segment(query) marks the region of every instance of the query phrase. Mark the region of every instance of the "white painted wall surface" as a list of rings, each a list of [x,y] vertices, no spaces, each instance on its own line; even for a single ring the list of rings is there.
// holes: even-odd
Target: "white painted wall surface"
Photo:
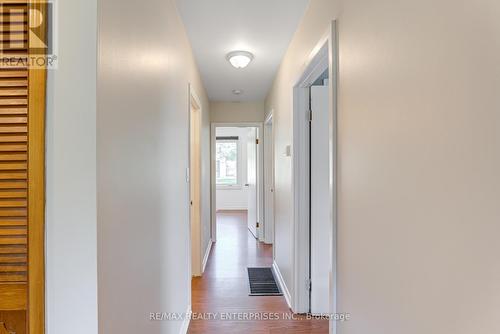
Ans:
[[[216,210],[248,210],[248,189],[243,185],[247,183],[247,140],[248,128],[235,128],[223,127],[221,128],[217,128],[217,136],[235,136],[239,137],[239,150],[241,158],[239,160],[240,167],[239,171],[241,174],[241,185],[229,188],[227,187],[217,187],[216,194]]]
[[[500,199],[500,85],[499,2],[492,0],[467,1],[353,0],[314,0],[310,6],[288,50],[266,103],[266,110],[273,109],[276,139],[276,260],[289,288],[293,288],[291,253],[292,220],[291,173],[290,159],[279,153],[292,142],[292,87],[311,51],[324,33],[332,19],[338,18],[340,58],[339,90],[338,223],[338,311],[352,313],[352,320],[339,324],[339,333],[401,334],[440,333],[470,334],[475,333],[493,334],[499,332],[500,290],[499,233]]]
[[[48,72],[47,94],[46,147],[46,332],[50,334],[97,334],[97,261],[96,168],[96,58],[97,0],[80,1],[68,0],[58,2],[58,18],[61,29],[57,30],[59,67]]]
[[[130,0],[104,0],[99,2],[99,48],[97,141],[98,149],[99,299],[99,333],[179,333],[182,323],[173,321],[149,321],[149,312],[186,312],[190,304],[190,266],[188,184],[185,179],[188,165],[188,82],[192,83],[202,103],[203,115],[203,198],[209,201],[209,105],[192,54],[191,48],[173,0],[152,0],[138,7],[138,2]],[[202,214],[205,224],[209,219],[209,202],[202,204]]]
[[[229,123],[250,122],[263,122],[265,119],[264,101],[260,102],[210,102],[210,112],[211,122],[216,123],[221,123],[225,122]]]
[[[235,187],[235,189],[217,189],[216,193],[217,211],[224,210],[248,210],[248,198],[247,189],[243,186],[240,187]]]

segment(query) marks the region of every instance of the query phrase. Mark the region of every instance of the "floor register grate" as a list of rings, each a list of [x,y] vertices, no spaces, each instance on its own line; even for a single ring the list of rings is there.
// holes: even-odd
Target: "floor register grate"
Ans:
[[[280,289],[276,281],[271,267],[247,267],[248,273],[250,289],[249,296],[281,296],[282,294]]]

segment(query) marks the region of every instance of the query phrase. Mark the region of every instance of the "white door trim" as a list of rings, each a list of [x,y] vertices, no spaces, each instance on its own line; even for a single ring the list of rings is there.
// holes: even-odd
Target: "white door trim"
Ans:
[[[332,21],[329,31],[329,76],[331,85],[330,100],[331,109],[329,126],[330,130],[329,136],[331,145],[330,150],[330,188],[331,210],[331,219],[332,223],[331,230],[331,262],[330,297],[331,314],[338,313],[337,304],[337,276],[338,272],[337,265],[337,248],[338,244],[337,240],[338,208],[338,198],[337,185],[338,167],[339,163],[338,158],[338,106],[339,64],[339,54],[337,21]],[[337,321],[330,320],[330,334],[337,334]]]
[[[330,145],[330,182],[332,231],[331,236],[332,263],[324,264],[332,267],[332,273],[330,287],[330,298],[331,312],[336,313],[336,232],[337,214],[336,195],[337,133],[337,40],[336,23],[334,20],[330,27],[311,52],[309,57],[294,85],[293,132],[292,185],[294,210],[293,215],[293,284],[292,307],[293,311],[299,313],[307,313],[309,309],[309,291],[308,287],[309,273],[309,146],[308,140],[309,94],[309,86],[329,67],[329,77],[331,82],[329,135]],[[336,333],[336,325],[333,321],[330,327],[331,333]]]
[[[216,242],[217,233],[216,218],[216,171],[215,156],[216,134],[216,127],[253,127],[258,128],[258,132],[259,144],[257,150],[258,163],[257,174],[257,182],[258,186],[257,195],[258,217],[260,225],[258,230],[259,240],[263,242],[263,233],[260,232],[264,230],[263,219],[264,221],[263,210],[264,205],[263,198],[263,148],[262,141],[263,135],[263,122],[212,122],[211,125],[211,198],[211,210],[212,214],[211,225],[211,238],[213,242]]]

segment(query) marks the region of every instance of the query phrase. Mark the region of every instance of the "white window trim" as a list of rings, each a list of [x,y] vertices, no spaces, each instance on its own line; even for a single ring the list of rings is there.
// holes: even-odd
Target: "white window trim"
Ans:
[[[243,188],[242,181],[242,150],[241,139],[235,140],[217,140],[216,138],[216,145],[218,141],[235,142],[236,142],[237,146],[237,179],[237,183],[234,185],[222,185],[216,184],[216,189],[221,190],[240,190]]]

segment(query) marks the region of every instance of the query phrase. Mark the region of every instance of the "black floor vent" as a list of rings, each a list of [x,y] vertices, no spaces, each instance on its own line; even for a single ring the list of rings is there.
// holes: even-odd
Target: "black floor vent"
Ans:
[[[252,268],[248,267],[248,272],[250,288],[249,296],[281,296],[282,294],[277,284],[271,268],[270,267]]]

